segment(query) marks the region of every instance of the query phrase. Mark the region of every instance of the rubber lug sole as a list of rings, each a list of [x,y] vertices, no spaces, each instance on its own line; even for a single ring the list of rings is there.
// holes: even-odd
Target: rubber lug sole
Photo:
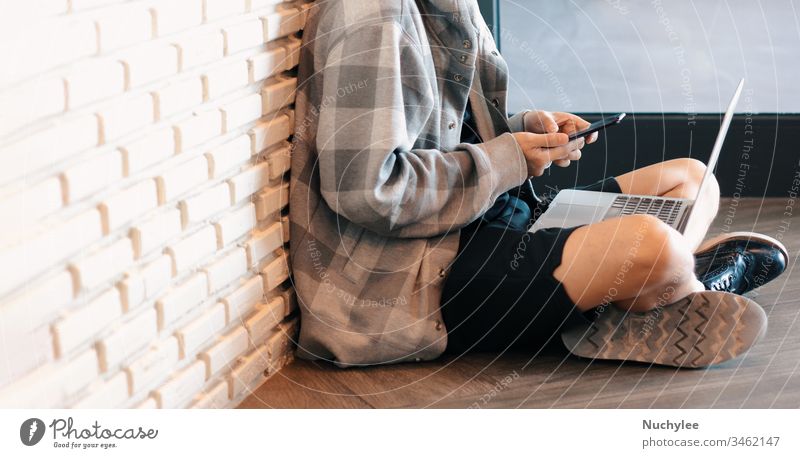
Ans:
[[[705,291],[691,294],[674,303],[645,312],[627,312],[614,306],[609,306],[587,327],[578,327],[561,332],[562,341],[572,354],[587,358],[609,360],[628,360],[676,367],[695,368],[713,365],[735,358],[748,350],[767,332],[767,317],[760,305],[746,297],[725,292]]]

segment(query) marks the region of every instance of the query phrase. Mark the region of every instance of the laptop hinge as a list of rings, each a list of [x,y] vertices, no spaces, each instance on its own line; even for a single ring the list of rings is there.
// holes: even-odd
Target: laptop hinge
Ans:
[[[694,205],[694,202],[687,204],[684,210],[681,215],[680,219],[677,226],[677,230],[682,234],[683,234],[688,221],[688,217],[691,213],[692,209]]]

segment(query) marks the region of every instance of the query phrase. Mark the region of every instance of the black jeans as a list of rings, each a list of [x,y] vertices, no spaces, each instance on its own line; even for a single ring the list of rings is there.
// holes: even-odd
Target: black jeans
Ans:
[[[564,245],[570,234],[579,227],[543,229],[533,233],[527,231],[540,210],[512,196],[512,206],[490,220],[480,219],[462,230],[459,251],[445,282],[441,303],[441,308],[448,335],[447,351],[461,353],[469,351],[500,351],[510,348],[530,350],[539,348],[558,336],[559,331],[566,327],[587,323],[588,319],[569,298],[562,284],[553,277],[553,272],[560,263]],[[612,176],[580,189],[621,193],[618,183]]]

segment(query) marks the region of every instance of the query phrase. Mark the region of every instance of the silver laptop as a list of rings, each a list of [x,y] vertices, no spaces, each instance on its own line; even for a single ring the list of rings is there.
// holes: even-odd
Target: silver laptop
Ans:
[[[735,108],[742,90],[745,79],[741,79],[725,114],[708,162],[706,171],[695,199],[666,198],[642,195],[635,195],[568,189],[560,191],[545,211],[530,228],[529,233],[545,228],[563,228],[592,223],[623,215],[640,214],[654,215],[683,234],[691,224],[691,219],[695,203],[704,197],[703,188],[707,185],[719,158],[724,139],[729,128]]]

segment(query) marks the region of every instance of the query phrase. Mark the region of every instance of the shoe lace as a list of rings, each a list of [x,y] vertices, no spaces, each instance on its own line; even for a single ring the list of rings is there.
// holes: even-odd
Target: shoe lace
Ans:
[[[735,275],[736,274],[731,272],[727,274],[713,282],[709,285],[709,289],[715,291],[728,291],[731,289]],[[735,267],[736,261],[736,257],[730,257],[727,262],[727,268],[730,268],[733,264]],[[749,262],[746,256],[741,256],[741,257],[745,264],[745,270]]]
[[[712,283],[710,289],[714,291],[727,291],[731,287],[732,281],[733,276],[729,274],[719,280]]]

